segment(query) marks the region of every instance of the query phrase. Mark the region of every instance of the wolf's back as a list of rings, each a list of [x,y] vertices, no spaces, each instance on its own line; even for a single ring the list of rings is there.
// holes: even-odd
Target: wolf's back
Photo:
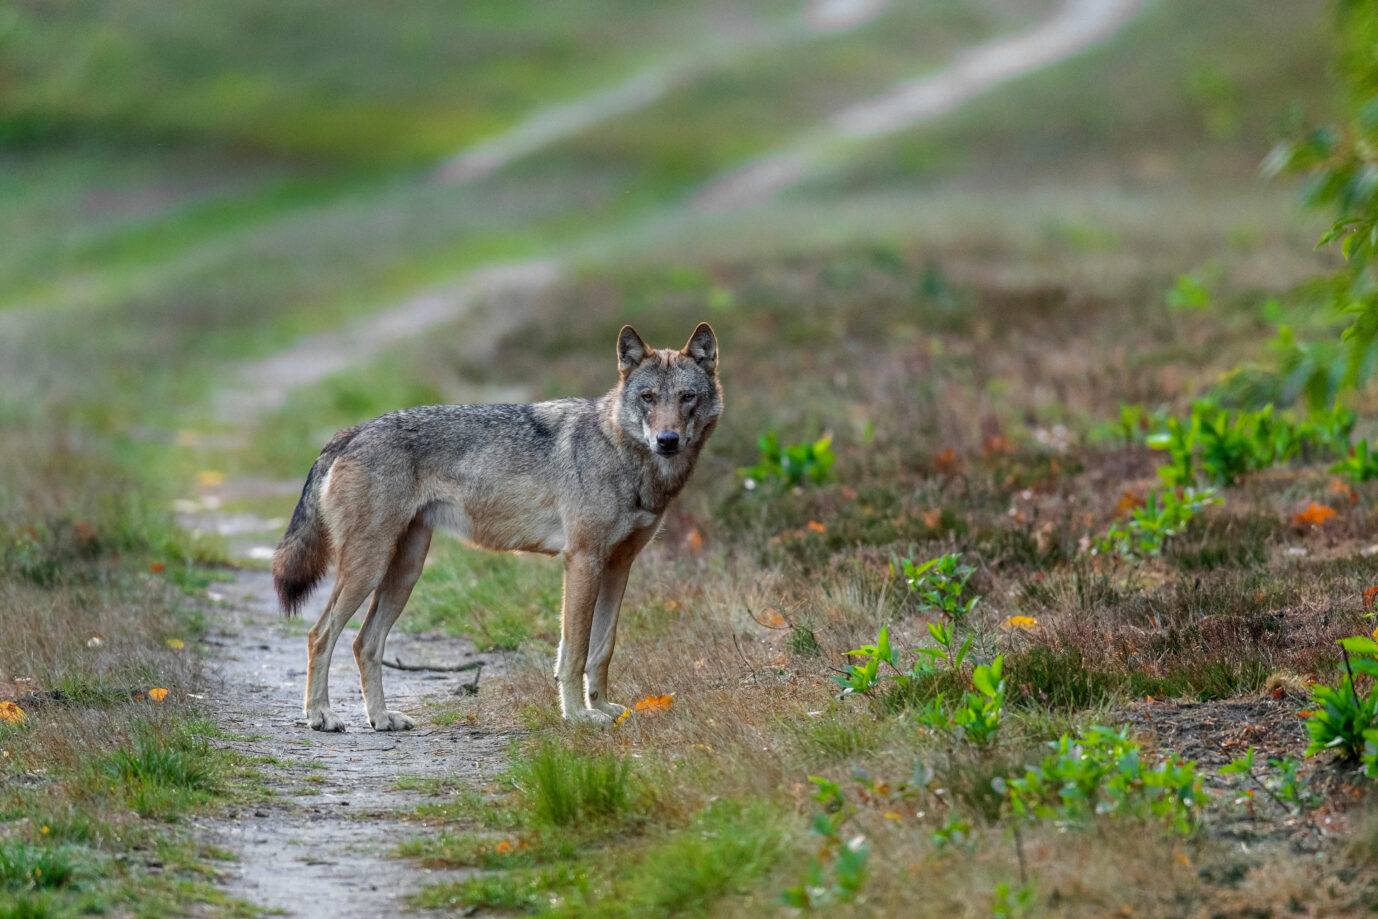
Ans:
[[[336,459],[360,430],[358,426],[337,432],[322,451],[310,470],[299,500],[283,538],[275,551],[272,568],[275,588],[284,612],[288,616],[294,615],[314,587],[324,575],[331,559],[331,542],[329,533],[320,517],[319,508],[319,484]]]

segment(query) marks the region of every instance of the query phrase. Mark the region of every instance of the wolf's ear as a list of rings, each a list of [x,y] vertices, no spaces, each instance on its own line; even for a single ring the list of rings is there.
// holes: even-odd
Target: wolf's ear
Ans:
[[[707,372],[712,373],[716,372],[718,353],[717,340],[714,332],[708,323],[702,322],[697,327],[681,352],[682,355],[694,360]]]
[[[650,355],[651,350],[630,325],[624,325],[619,334],[617,349],[618,353],[618,362],[620,374],[624,378],[644,360]]]

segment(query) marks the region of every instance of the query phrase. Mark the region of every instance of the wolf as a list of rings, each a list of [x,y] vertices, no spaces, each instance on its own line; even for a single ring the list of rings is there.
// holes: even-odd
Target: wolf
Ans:
[[[632,562],[654,535],[668,506],[684,487],[723,410],[715,332],[701,322],[682,349],[652,350],[629,325],[621,328],[617,341],[618,383],[602,398],[571,398],[521,405],[430,405],[395,411],[334,434],[310,469],[298,504],[273,559],[274,584],[285,614],[294,615],[333,561],[338,571],[333,590],[309,636],[305,716],[314,731],[345,731],[345,723],[329,708],[328,673],[334,646],[346,623],[371,593],[370,607],[353,644],[368,721],[376,731],[411,729],[414,720],[386,707],[380,668],[387,635],[410,598],[437,526],[483,549],[560,555],[564,568],[560,642],[555,669],[563,718],[572,721],[613,722],[627,710],[608,699],[607,681],[618,617]]]

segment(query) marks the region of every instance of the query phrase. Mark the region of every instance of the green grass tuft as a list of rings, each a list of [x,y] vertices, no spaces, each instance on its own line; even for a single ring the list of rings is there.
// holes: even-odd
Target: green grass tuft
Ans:
[[[629,760],[610,753],[586,753],[568,749],[551,742],[537,744],[513,770],[513,780],[520,793],[522,804],[532,823],[538,826],[569,827],[594,822],[611,822],[631,817],[637,804]]]

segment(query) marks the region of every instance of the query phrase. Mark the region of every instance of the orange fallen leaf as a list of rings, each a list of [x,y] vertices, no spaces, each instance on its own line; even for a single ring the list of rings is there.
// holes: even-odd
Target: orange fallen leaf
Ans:
[[[950,447],[934,454],[933,459],[934,464],[938,472],[950,475],[955,474],[958,470],[958,465],[955,450]]]
[[[149,567],[150,572],[155,573],[162,573],[165,569],[165,563],[161,562],[152,562]]]
[[[1017,615],[1006,619],[1002,624],[1005,628],[1015,628],[1027,631],[1037,630],[1038,625],[1037,620],[1033,617]]]
[[[771,628],[784,628],[788,626],[788,621],[776,610],[772,608],[768,608],[762,613],[764,623]]]
[[[1009,439],[1003,435],[992,435],[985,439],[982,452],[987,457],[998,454],[1007,454],[1011,452],[1012,448]]]
[[[0,703],[0,722],[17,725],[25,723],[27,719],[27,715],[19,706],[12,702],[6,701]]]
[[[925,526],[931,530],[937,530],[941,529],[942,521],[942,508],[934,508],[934,509],[922,511],[920,516]]]
[[[1126,490],[1117,502],[1115,512],[1116,516],[1121,517],[1127,516],[1134,510],[1143,507],[1145,503],[1144,498],[1130,491]]]
[[[691,528],[684,536],[682,540],[682,547],[684,551],[694,555],[702,555],[704,548],[704,540],[700,531],[696,528]]]
[[[1363,595],[1364,605],[1372,610],[1376,601],[1378,601],[1378,584],[1365,590]]]
[[[148,695],[155,701],[162,702],[168,694],[168,690],[165,688],[154,688],[149,690]]]
[[[807,525],[807,529],[813,532],[820,533],[820,534],[826,532],[826,526],[822,522],[810,520]]]
[[[639,712],[664,711],[668,711],[671,707],[673,700],[673,693],[659,696],[648,696],[634,705],[635,710]]]
[[[1321,505],[1311,502],[1309,507],[1303,512],[1293,515],[1293,524],[1299,527],[1322,525],[1336,515],[1336,510],[1326,505]]]
[[[515,849],[511,841],[503,840],[497,844],[496,848],[497,854],[509,854]]]

